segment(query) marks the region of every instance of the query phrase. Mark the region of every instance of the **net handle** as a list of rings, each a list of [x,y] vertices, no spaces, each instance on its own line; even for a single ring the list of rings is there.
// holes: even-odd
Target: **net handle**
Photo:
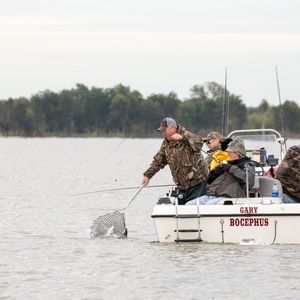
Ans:
[[[126,210],[126,209],[137,196],[141,191],[144,187],[144,185],[143,185],[141,186],[140,186],[138,190],[134,195],[127,203],[121,210],[121,211]]]

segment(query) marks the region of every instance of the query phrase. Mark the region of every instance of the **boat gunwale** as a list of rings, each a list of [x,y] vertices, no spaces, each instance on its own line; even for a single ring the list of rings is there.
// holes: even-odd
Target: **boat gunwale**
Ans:
[[[269,213],[249,214],[241,214],[243,213],[237,214],[238,213],[230,214],[221,214],[223,213],[217,214],[198,214],[200,215],[194,214],[181,214],[175,215],[177,214],[171,214],[151,215],[152,218],[195,218],[214,217],[251,217],[264,216],[264,217],[268,216],[272,217],[273,216],[300,216],[300,212],[298,213],[293,213],[289,212],[287,213],[281,212],[283,213]]]

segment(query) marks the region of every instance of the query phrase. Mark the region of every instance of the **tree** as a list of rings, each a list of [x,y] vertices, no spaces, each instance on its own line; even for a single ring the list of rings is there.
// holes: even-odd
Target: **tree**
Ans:
[[[6,101],[1,101],[0,112],[0,120],[1,131],[7,136],[9,136],[11,132],[12,128],[12,118],[13,112],[14,100],[10,98]]]
[[[77,84],[75,88],[56,93],[46,90],[33,95],[30,99],[20,98],[4,100],[0,101],[0,133],[7,135],[38,136],[55,135],[71,136],[76,135],[95,135],[120,134],[128,136],[153,136],[160,121],[163,117],[173,117],[186,128],[205,136],[210,130],[222,131],[223,109],[225,90],[223,86],[215,82],[208,82],[203,85],[194,85],[191,89],[189,98],[181,101],[174,92],[163,94],[152,94],[145,99],[139,92],[121,84],[117,85],[112,88],[105,89],[93,87],[90,89],[82,84]],[[247,108],[240,97],[227,91],[227,97],[229,101],[229,130],[248,128],[264,128],[268,127],[281,130],[281,115],[283,115],[285,131],[289,134],[300,134],[300,108],[294,101],[286,100],[281,107],[271,106],[266,99],[262,100],[259,106]]]
[[[28,99],[24,98],[20,98],[13,101],[13,109],[11,121],[12,128],[17,135],[22,135],[31,136],[33,132],[32,117],[32,111],[30,108],[30,103]]]
[[[278,107],[273,107],[272,111],[272,115],[273,117],[271,126],[276,129],[280,131],[282,130],[282,116],[283,118],[283,123],[284,131],[286,131],[286,133],[294,133],[299,134],[300,132],[300,109],[298,105],[293,101],[286,100],[283,104],[281,109],[279,105]]]
[[[223,86],[215,82],[207,82],[204,86],[196,85],[191,88],[191,98],[185,101],[180,105],[179,112],[180,117],[184,120],[184,124],[195,131],[199,131],[201,129],[202,132],[212,130],[222,131],[223,102],[224,100],[225,90]],[[230,106],[229,123],[229,128],[232,129],[242,128],[246,119],[247,110],[240,97],[227,92]]]
[[[89,100],[85,104],[85,115],[86,123],[89,132],[93,132],[108,133],[108,117],[110,109],[111,100],[104,89],[98,88],[91,88],[89,95]]]
[[[58,109],[59,105],[58,95],[48,90],[34,95],[31,99],[31,104],[33,111],[33,127],[35,132],[39,135],[43,135],[49,133],[56,133],[57,125],[56,118],[59,112]]]
[[[143,116],[142,120],[144,129],[147,134],[153,135],[154,132],[162,118],[167,117],[171,117],[176,118],[178,112],[178,108],[180,104],[180,101],[177,96],[173,91],[168,94],[153,94],[148,97],[143,103]]]
[[[118,85],[114,89],[109,91],[112,96],[110,107],[109,118],[109,130],[116,132],[120,132],[125,135],[136,132],[142,130],[139,125],[142,115],[142,104],[143,99],[141,94],[136,91],[131,91],[129,87]]]

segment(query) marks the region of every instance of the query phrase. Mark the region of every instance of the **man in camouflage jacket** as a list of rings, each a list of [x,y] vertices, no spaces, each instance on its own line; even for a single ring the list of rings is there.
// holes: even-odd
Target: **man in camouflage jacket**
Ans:
[[[201,151],[203,144],[202,139],[191,132],[187,131],[172,118],[164,118],[162,121],[158,131],[161,131],[164,138],[160,149],[154,157],[150,167],[144,172],[143,185],[147,185],[149,181],[157,172],[168,164],[170,168],[174,182],[179,190],[179,196],[178,198],[179,204],[183,205],[188,201],[205,194],[206,192],[206,187],[207,169]]]
[[[290,147],[284,159],[281,163],[278,169],[276,174],[276,178],[281,182],[283,190],[284,196],[284,203],[293,203],[297,202],[300,203],[300,145]]]

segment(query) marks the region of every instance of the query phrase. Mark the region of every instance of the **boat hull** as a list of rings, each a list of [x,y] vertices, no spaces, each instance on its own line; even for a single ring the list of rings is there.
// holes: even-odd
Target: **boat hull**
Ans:
[[[257,198],[255,203],[243,203],[231,205],[195,205],[187,206],[165,205],[156,205],[152,214],[159,242],[186,242],[231,243],[278,244],[300,244],[300,236],[297,230],[300,225],[300,204],[283,204],[272,199],[264,198],[260,204]]]

